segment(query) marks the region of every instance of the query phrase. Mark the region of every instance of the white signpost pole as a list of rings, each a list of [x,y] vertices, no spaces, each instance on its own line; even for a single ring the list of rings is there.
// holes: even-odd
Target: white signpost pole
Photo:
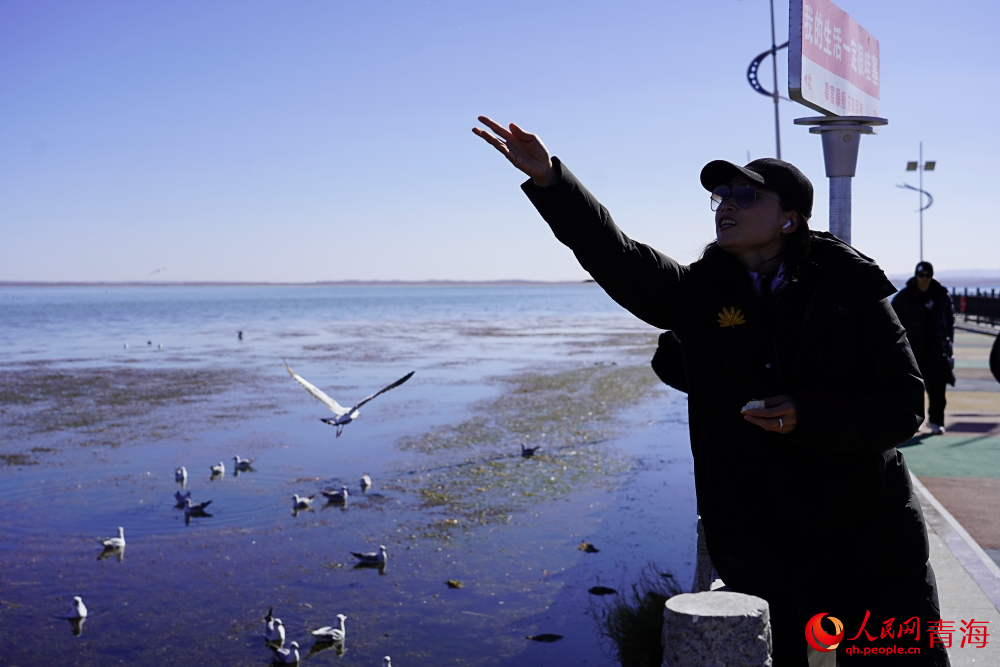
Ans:
[[[855,175],[861,134],[874,134],[874,127],[888,124],[887,120],[878,116],[880,103],[880,54],[878,41],[830,0],[790,0],[788,64],[789,94],[792,99],[820,112],[825,116],[794,119],[795,124],[812,126],[809,131],[822,137],[826,174],[830,181],[830,207],[829,224],[831,233],[847,243],[851,244],[851,180]]]

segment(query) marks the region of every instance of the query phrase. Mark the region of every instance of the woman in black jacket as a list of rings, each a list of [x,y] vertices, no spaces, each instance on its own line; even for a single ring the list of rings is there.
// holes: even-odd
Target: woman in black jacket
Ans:
[[[712,560],[726,584],[734,591],[757,595],[770,602],[775,667],[806,665],[805,627],[811,617],[824,612],[841,620],[846,633],[837,657],[843,667],[853,663],[846,647],[921,646],[920,655],[905,658],[906,664],[947,665],[947,657],[940,644],[931,649],[925,624],[939,619],[939,607],[922,516],[902,454],[895,447],[910,438],[923,419],[923,384],[903,330],[887,299],[895,290],[875,263],[828,233],[809,232],[813,186],[795,167],[779,160],[761,159],[742,167],[718,160],[705,166],[700,181],[710,192],[717,240],[689,267],[623,235],[605,209],[535,135],[479,117],[495,134],[477,128],[473,130],[531,178],[521,187],[557,236],[613,299],[648,324],[677,332],[689,397],[689,418],[698,503]],[[912,633],[896,638],[903,620],[920,628],[919,645]],[[747,408],[748,401],[764,399],[765,408]],[[872,664],[869,654],[859,664]]]

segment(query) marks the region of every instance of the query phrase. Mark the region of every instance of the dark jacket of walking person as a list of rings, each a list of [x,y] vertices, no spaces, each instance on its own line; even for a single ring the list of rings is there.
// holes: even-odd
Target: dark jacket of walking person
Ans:
[[[951,299],[946,288],[933,278],[933,266],[928,262],[919,262],[916,267],[915,274],[893,300],[892,305],[907,333],[907,337],[919,365],[928,396],[928,420],[931,431],[934,435],[944,433],[944,413],[946,405],[946,384],[956,384],[953,369],[954,314]]]
[[[717,239],[692,265],[684,265],[622,234],[608,212],[556,157],[550,159],[538,137],[479,118],[499,136],[474,130],[532,178],[521,187],[560,240],[613,299],[648,324],[675,332],[664,353],[679,349],[685,378],[676,379],[675,364],[661,364],[661,374],[687,389],[697,497],[710,555],[723,580],[733,590],[762,597],[770,602],[775,667],[806,666],[805,626],[820,611],[836,617],[868,647],[885,643],[878,630],[886,620],[919,617],[919,625],[941,618],[925,528],[902,453],[895,447],[910,438],[923,419],[923,386],[904,332],[887,299],[895,290],[875,263],[828,233],[810,232],[806,223],[812,208],[812,186],[794,166],[777,160],[757,160],[743,168],[717,160],[702,171],[702,184],[713,193]],[[754,224],[780,231],[781,257],[766,257],[750,271],[738,239],[754,238]],[[924,632],[920,636],[921,656],[907,664],[947,665],[947,656],[940,646],[930,648]],[[766,408],[744,408],[753,399],[766,399]],[[859,631],[865,622],[876,638],[870,642]],[[837,654],[842,666],[852,664],[852,656]]]

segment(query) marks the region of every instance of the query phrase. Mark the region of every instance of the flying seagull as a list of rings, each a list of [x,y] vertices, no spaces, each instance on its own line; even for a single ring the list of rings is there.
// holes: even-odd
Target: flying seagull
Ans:
[[[525,446],[522,442],[521,447],[521,456],[524,458],[531,458],[540,447],[541,446],[537,446],[532,448],[525,447]]]
[[[208,505],[212,504],[212,500],[209,500],[202,503],[195,504],[191,499],[189,493],[185,500],[185,516],[203,516],[207,513],[205,511]]]
[[[314,397],[328,407],[335,415],[334,419],[325,418],[320,420],[337,428],[336,438],[341,435],[345,426],[360,416],[360,407],[383,393],[400,385],[414,375],[413,371],[377,392],[366,397],[350,408],[344,408],[325,393],[297,374],[285,363],[286,371]]]
[[[347,616],[339,613],[337,617],[339,621],[339,627],[326,626],[313,631],[309,631],[311,635],[317,638],[317,641],[332,642],[337,642],[342,641],[345,637],[345,629],[344,622]]]
[[[191,496],[191,491],[186,492],[185,494],[181,494],[180,491],[175,491],[175,498],[177,502],[176,507],[180,508],[185,507],[187,500],[190,500]]]

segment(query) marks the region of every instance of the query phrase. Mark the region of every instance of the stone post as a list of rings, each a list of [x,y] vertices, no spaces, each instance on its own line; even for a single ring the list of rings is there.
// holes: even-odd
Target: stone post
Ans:
[[[715,591],[675,595],[666,602],[664,614],[663,637],[663,667],[768,667],[772,666],[771,651],[771,633],[768,602],[760,598],[739,593]]]

